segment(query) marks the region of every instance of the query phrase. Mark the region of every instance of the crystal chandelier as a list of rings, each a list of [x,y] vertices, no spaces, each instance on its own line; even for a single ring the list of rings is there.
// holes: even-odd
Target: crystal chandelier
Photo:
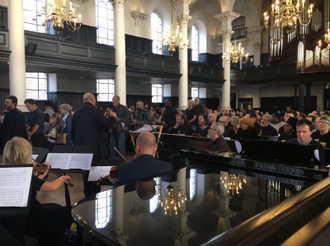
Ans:
[[[248,53],[244,55],[244,48],[242,47],[240,42],[237,47],[236,43],[236,39],[234,42],[234,47],[231,43],[230,46],[230,48],[227,48],[226,52],[222,57],[223,60],[225,61],[229,61],[231,60],[235,67],[239,60],[244,64],[248,61],[248,59],[249,54]]]
[[[168,48],[168,51],[171,55],[172,56],[174,55],[176,51],[176,47],[180,47],[181,50],[186,50],[188,47],[189,40],[184,40],[182,37],[182,33],[179,33],[179,25],[176,29],[175,31],[173,28],[173,2],[176,0],[170,0],[171,2],[171,30],[166,32],[167,33],[163,34],[162,43],[162,48],[164,49]]]
[[[176,215],[178,214],[178,210],[187,200],[187,195],[186,191],[184,191],[180,190],[176,192],[171,184],[170,183],[167,187],[167,191],[165,192],[161,190],[160,189],[159,196],[159,201],[161,205],[164,209],[165,214],[170,214],[170,216],[172,216],[172,212]]]
[[[327,46],[328,48],[329,53],[330,51],[330,29],[329,27],[328,32],[329,33],[325,34],[325,42],[329,45]]]
[[[61,32],[62,31],[64,27],[64,23],[65,23],[70,31],[73,32],[77,30],[81,27],[81,21],[82,17],[80,13],[77,18],[75,14],[75,10],[74,10],[72,1],[69,2],[69,10],[67,10],[67,0],[51,0],[49,1],[45,1],[45,5],[43,8],[44,13],[45,11],[46,18],[45,23],[47,26],[47,22],[53,21],[53,27],[57,32],[57,34]]]
[[[285,28],[286,28],[288,32],[297,28],[297,21],[299,21],[300,25],[305,27],[308,26],[311,21],[312,17],[313,9],[313,5],[312,3],[307,11],[308,21],[304,21],[302,16],[307,7],[305,1],[305,0],[300,1],[300,0],[294,1],[296,0],[276,0],[275,4],[272,4],[272,9],[271,14],[275,19],[274,24],[271,28],[268,23],[270,19],[266,11],[264,14],[264,24],[267,30],[275,27],[280,28],[280,23]]]
[[[222,175],[220,176],[220,180],[227,190],[227,191],[229,194],[231,190],[232,197],[235,193],[238,194],[239,194],[239,190],[242,190],[242,183],[246,183],[246,178],[247,177],[234,174],[229,174],[229,178],[228,180],[228,175]]]

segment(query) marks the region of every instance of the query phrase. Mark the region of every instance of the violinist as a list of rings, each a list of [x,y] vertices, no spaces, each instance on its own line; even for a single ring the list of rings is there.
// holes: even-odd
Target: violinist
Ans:
[[[60,177],[52,182],[48,182],[43,180],[47,174],[50,165],[47,161],[43,164],[46,168],[43,173],[39,173],[33,172],[38,176],[32,176],[32,191],[30,209],[29,215],[25,219],[26,226],[24,232],[24,222],[21,217],[18,224],[16,219],[12,220],[12,218],[3,224],[9,233],[15,237],[24,245],[24,233],[37,239],[37,246],[46,245],[48,246],[59,245],[66,228],[69,224],[70,214],[70,210],[57,204],[41,204],[36,198],[37,191],[43,191],[48,192],[57,190],[64,182],[68,184],[71,182],[71,178],[65,175]],[[31,162],[32,148],[28,141],[19,137],[15,137],[9,140],[5,146],[3,154],[3,160],[4,164],[9,165],[16,164],[14,165],[30,164]]]
[[[138,157],[119,166],[119,176],[118,180],[114,186],[124,185],[125,184],[135,183],[137,192],[141,198],[146,200],[153,196],[154,191],[152,195],[148,190],[155,187],[155,182],[153,179],[154,176],[173,170],[173,166],[166,162],[158,160],[153,157],[153,153],[157,150],[156,138],[151,132],[146,132],[139,135],[136,141],[136,156]]]

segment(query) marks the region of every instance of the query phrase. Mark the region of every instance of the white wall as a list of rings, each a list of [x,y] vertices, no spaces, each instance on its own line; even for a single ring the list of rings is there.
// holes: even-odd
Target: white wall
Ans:
[[[239,88],[238,91],[237,98],[253,98],[253,107],[256,108],[260,108],[260,92],[259,88]],[[238,106],[239,108],[239,105]]]
[[[85,3],[80,5],[80,12],[82,15],[82,21],[84,25],[95,26],[96,26],[96,18],[95,5],[95,1],[99,1],[97,0],[90,0]],[[75,6],[75,3],[74,4]]]
[[[6,6],[7,8],[8,4],[8,0],[0,0],[0,6]]]

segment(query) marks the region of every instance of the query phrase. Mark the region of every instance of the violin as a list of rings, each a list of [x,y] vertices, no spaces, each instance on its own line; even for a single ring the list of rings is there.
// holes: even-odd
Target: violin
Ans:
[[[110,178],[118,180],[119,176],[119,166],[115,166],[111,168],[109,174],[102,178],[97,181],[97,185],[103,185],[108,181],[106,180],[110,180]],[[116,151],[125,161],[124,163],[128,162],[134,159],[136,158],[134,158],[126,159],[115,146],[114,148]]]
[[[34,172],[36,176],[44,174],[47,171],[52,174],[56,177],[58,178],[62,176],[62,175],[57,174],[49,170],[46,166],[46,165],[40,163],[33,159],[32,160],[33,166],[35,167],[34,170],[35,168]],[[68,184],[69,187],[73,187],[76,188],[76,186],[71,183]]]

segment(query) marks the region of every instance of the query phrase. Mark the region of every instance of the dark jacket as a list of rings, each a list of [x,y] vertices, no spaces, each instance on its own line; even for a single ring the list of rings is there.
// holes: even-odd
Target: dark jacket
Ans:
[[[260,125],[258,128],[259,129],[256,129],[259,136],[278,136],[277,130],[273,127],[270,125],[269,125],[265,127],[264,127]]]
[[[230,147],[229,146],[225,140],[220,136],[221,137],[219,137],[213,141],[211,143],[211,151],[231,151]]]
[[[193,130],[189,122],[187,121],[185,121],[185,122],[182,126],[175,129],[173,128],[175,127],[171,127],[168,131],[168,133],[173,134],[177,134],[192,135],[193,131]]]
[[[112,108],[112,111],[117,113],[116,114],[117,118],[121,118],[121,122],[116,122],[115,127],[117,133],[119,134],[119,133],[128,131],[128,130],[131,126],[131,112],[124,106],[120,104],[116,107],[118,108]],[[122,123],[124,123],[124,129]]]
[[[72,122],[73,118],[70,113],[67,116],[63,125],[64,126],[59,128],[59,132],[62,132],[67,134],[66,137],[66,145],[70,145],[70,143],[72,139],[71,128],[72,130]],[[64,117],[63,116],[62,117],[61,116],[62,122]]]
[[[223,138],[224,137],[230,137],[230,135],[231,129],[233,131],[231,127],[228,125],[227,124],[224,128]]]
[[[256,130],[254,129],[256,128],[251,128],[244,131],[242,128],[239,128],[236,135],[236,139],[258,139],[258,135]]]
[[[195,133],[199,134],[203,137],[207,137],[208,133],[209,126],[208,126],[203,129],[199,126],[198,126],[195,131]]]
[[[138,181],[147,181],[151,180],[154,176],[171,171],[173,170],[173,166],[166,162],[155,159],[152,155],[141,155],[133,160],[120,165],[119,170],[119,185],[128,184]]]
[[[135,115],[135,119],[133,120],[137,121],[138,124],[136,126],[135,124],[133,130],[138,130],[140,128],[145,124],[151,124],[151,117],[150,112],[149,110],[141,109],[143,110],[137,109],[136,108]]]
[[[176,123],[176,117],[175,117],[177,113],[177,112],[174,107],[169,107],[164,110],[162,118],[168,126],[167,127],[168,130],[169,128],[174,126]]]
[[[1,131],[3,138],[3,144],[5,145],[7,141],[8,141],[13,137],[15,136],[25,138],[26,140],[28,139],[27,134],[27,132],[25,124],[25,118],[21,111],[19,109],[15,108],[6,113],[4,119],[3,123],[1,125]]]
[[[106,118],[102,112],[90,103],[86,102],[75,113],[73,117],[72,124],[72,140],[75,145],[89,145],[93,154],[98,157],[105,157],[108,153],[107,133],[115,124],[116,120],[114,117]]]

